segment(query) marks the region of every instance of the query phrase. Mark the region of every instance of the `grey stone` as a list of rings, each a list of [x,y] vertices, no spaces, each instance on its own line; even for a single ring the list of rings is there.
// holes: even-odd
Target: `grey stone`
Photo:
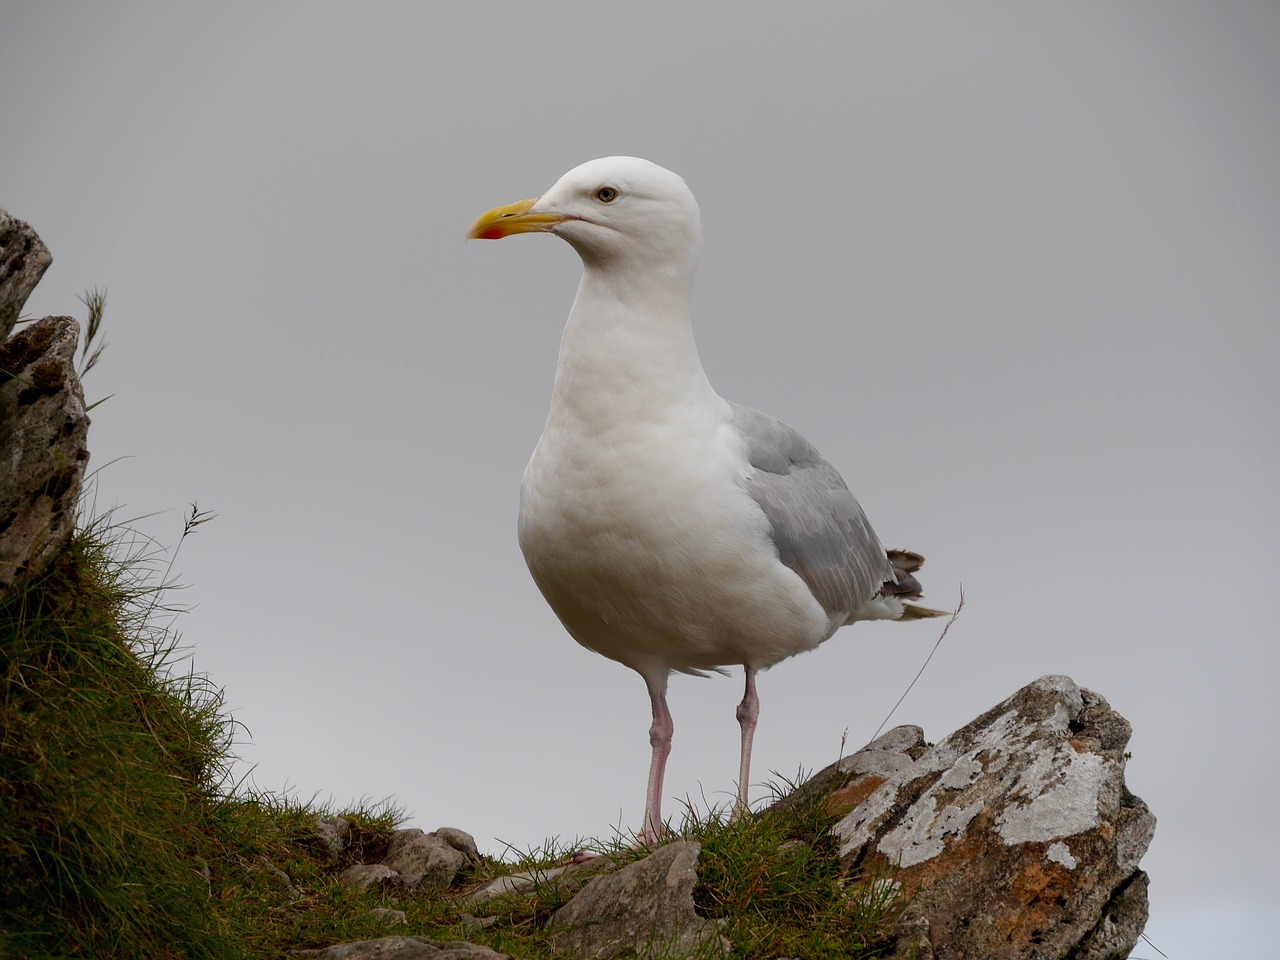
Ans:
[[[460,829],[451,827],[442,827],[432,832],[428,835],[443,840],[464,855],[471,864],[477,864],[481,861],[476,843],[472,835]]]
[[[549,868],[520,872],[496,878],[466,897],[465,902],[472,904],[481,904],[496,897],[507,896],[518,896],[533,897],[550,884],[559,895],[574,894],[592,877],[600,873],[613,870],[615,866],[608,858],[594,857],[589,859]]]
[[[74,526],[84,472],[89,456],[86,446],[89,419],[85,413],[83,395],[73,364],[80,326],[70,317],[55,317],[32,322],[0,345],[0,477],[0,597],[24,581],[41,574],[68,539]]]
[[[327,855],[328,862],[332,865],[336,865],[350,840],[351,830],[349,822],[342,817],[334,816],[316,816],[313,822],[316,837],[322,843]]]
[[[302,949],[291,951],[292,956],[325,960],[505,960],[509,960],[508,955],[497,952],[492,949],[463,941],[434,941],[420,937],[404,937],[396,936],[335,945],[319,949]]]
[[[1132,880],[1117,890],[1103,912],[1102,918],[1073,955],[1073,960],[1125,960],[1142,934],[1149,916],[1148,895],[1148,878],[1145,872],[1137,871]]]
[[[467,856],[442,838],[425,834],[421,829],[411,828],[393,831],[389,849],[382,862],[400,874],[409,890],[441,890],[449,888],[468,864]]]
[[[547,926],[554,948],[579,960],[603,960],[624,955],[675,957],[715,954],[730,949],[714,921],[697,916],[692,895],[697,878],[696,869],[701,845],[686,841],[668,844],[644,859],[611,874],[592,878],[570,902],[553,914]]]
[[[403,924],[407,922],[407,915],[405,911],[383,907],[379,907],[370,911],[370,915],[385,922],[390,925],[397,924]]]
[[[396,870],[383,864],[356,864],[338,873],[336,879],[343,885],[359,890],[367,890],[375,886],[386,889],[396,889],[404,886],[404,881]]]
[[[894,950],[885,960],[936,960],[928,937],[929,925],[927,918],[916,916],[914,917],[905,917],[897,924],[894,940]]]
[[[915,758],[909,765],[889,775],[833,828],[845,869],[890,867],[909,900],[908,920],[925,926],[933,956],[940,960],[980,956],[989,960],[1057,958],[1061,956],[1122,957],[1135,945],[1146,917],[1146,882],[1137,865],[1153,834],[1155,820],[1144,804],[1124,787],[1124,752],[1130,725],[1097,694],[1078,688],[1068,677],[1043,677]],[[1080,953],[1092,937],[1094,953]]]
[[[28,297],[52,261],[50,252],[30,225],[0,209],[0,342],[9,337]]]
[[[825,812],[832,816],[843,816],[852,810],[864,799],[887,780],[911,767],[927,748],[922,729],[916,726],[900,726],[890,730],[853,755],[843,758],[812,777],[790,794],[773,804],[767,811],[777,813],[799,808],[811,803],[821,803]]]
[[[294,886],[292,878],[286,871],[278,867],[266,855],[259,855],[259,862],[266,872],[272,876],[286,889],[293,900],[303,899],[304,895]]]

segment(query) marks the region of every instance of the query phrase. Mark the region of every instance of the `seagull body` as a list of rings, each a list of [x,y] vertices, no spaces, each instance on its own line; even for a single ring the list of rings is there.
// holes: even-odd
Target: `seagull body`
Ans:
[[[755,674],[788,657],[813,649],[846,624],[859,620],[916,618],[940,613],[909,603],[921,594],[912,574],[923,558],[904,551],[886,552],[837,471],[795,430],[766,414],[726,401],[714,391],[701,365],[692,331],[691,299],[701,240],[700,212],[692,194],[678,175],[639,158],[613,157],[589,162],[568,172],[543,197],[494,209],[477,220],[468,236],[495,239],[523,232],[554,232],[576,248],[584,263],[583,277],[563,334],[549,414],[521,485],[518,539],[533,579],[569,633],[583,646],[634,669],[645,681],[652,702],[651,762],[643,836],[651,843],[660,836],[662,783],[673,727],[665,696],[670,672],[698,673],[740,663],[746,670],[746,692],[736,714],[742,729],[737,812],[745,810],[751,748],[758,710]]]

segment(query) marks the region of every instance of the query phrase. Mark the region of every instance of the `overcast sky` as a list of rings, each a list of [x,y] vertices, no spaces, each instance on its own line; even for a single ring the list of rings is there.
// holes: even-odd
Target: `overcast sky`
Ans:
[[[1171,958],[1274,956],[1280,867],[1271,811],[1277,788],[1277,440],[1280,277],[1280,4],[881,5],[491,4],[177,4],[7,3],[0,32],[0,206],[33,224],[56,257],[27,314],[84,314],[77,293],[108,287],[107,354],[85,382],[92,412],[97,501],[172,546],[189,500],[219,515],[181,548],[185,639],[249,732],[240,750],[257,786],[334,800],[394,798],[419,826],[466,828],[489,853],[639,827],[648,754],[648,701],[639,676],[575,645],[528,578],[514,535],[519,478],[545,418],[559,336],[580,272],[573,250],[550,236],[464,244],[466,226],[485,208],[540,193],[572,166],[599,155],[639,154],[682,173],[703,206],[706,246],[696,303],[702,360],[721,394],[791,421],[843,472],[886,544],[923,551],[928,602],[967,608],[892,722],[918,724],[936,741],[1043,673],[1064,673],[1104,695],[1134,726],[1127,782],[1160,819],[1150,854],[1153,942]],[[872,735],[929,653],[937,624],[862,624],[762,676],[755,773],[819,769]],[[736,775],[740,670],[730,679],[674,678],[670,698],[676,725],[667,796],[728,803]]]

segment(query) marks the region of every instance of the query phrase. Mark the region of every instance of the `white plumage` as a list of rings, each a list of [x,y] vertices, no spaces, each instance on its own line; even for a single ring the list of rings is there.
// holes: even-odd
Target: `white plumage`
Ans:
[[[915,553],[885,551],[840,477],[798,433],[773,418],[726,401],[713,391],[699,359],[692,332],[691,297],[701,242],[700,209],[681,177],[643,159],[612,156],[570,170],[543,197],[494,209],[477,220],[468,236],[493,239],[525,232],[552,232],[573,244],[584,262],[584,274],[563,334],[550,411],[520,488],[519,540],[532,577],[570,634],[584,646],[632,668],[645,679],[653,706],[652,756],[643,833],[650,842],[660,836],[662,780],[673,728],[665,697],[670,671],[697,672],[741,663],[746,671],[746,693],[737,713],[742,730],[737,812],[745,809],[752,737],[758,711],[754,674],[788,657],[812,649],[852,621],[938,615],[908,602],[920,595],[912,573],[923,562]]]

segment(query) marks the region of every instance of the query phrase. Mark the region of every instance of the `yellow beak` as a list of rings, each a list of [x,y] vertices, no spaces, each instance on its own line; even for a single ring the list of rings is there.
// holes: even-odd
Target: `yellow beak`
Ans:
[[[530,213],[531,209],[539,198],[533,198],[495,208],[483,214],[474,222],[467,235],[467,239],[485,239],[494,240],[521,233],[549,231],[551,227],[569,218],[557,213]]]

